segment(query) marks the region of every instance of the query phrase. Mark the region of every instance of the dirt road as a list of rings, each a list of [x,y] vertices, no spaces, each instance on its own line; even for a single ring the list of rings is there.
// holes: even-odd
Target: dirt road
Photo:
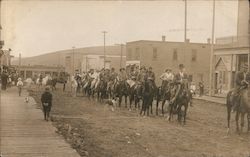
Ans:
[[[69,93],[55,92],[53,94],[54,98],[52,111],[54,124],[58,129],[58,133],[63,135],[66,139],[82,156],[101,157],[197,157],[213,157],[217,156],[224,157],[250,157],[250,134],[245,133],[241,135],[235,134],[235,124],[234,117],[232,117],[232,129],[229,137],[226,136],[226,108],[222,105],[198,100],[194,100],[193,107],[189,107],[187,122],[186,126],[180,126],[175,120],[169,123],[166,117],[158,116],[153,115],[145,118],[138,115],[138,111],[129,111],[123,107],[112,112],[109,106],[92,101],[82,97],[72,98]],[[34,91],[30,94],[39,102],[41,92]]]

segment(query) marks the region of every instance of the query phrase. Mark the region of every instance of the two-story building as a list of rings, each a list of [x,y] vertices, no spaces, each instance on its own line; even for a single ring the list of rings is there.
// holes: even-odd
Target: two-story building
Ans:
[[[137,64],[141,66],[152,67],[156,75],[156,81],[159,86],[161,82],[159,78],[162,73],[168,68],[172,69],[173,72],[178,72],[178,68],[179,64],[184,64],[187,73],[188,73],[190,81],[191,81],[197,84],[200,82],[204,82],[205,85],[208,86],[209,78],[209,66],[210,50],[211,46],[209,38],[207,43],[192,43],[188,40],[185,42],[173,42],[165,41],[165,37],[163,36],[161,41],[154,41],[144,40],[129,42],[127,44],[127,62],[126,60],[127,65],[132,64]]]
[[[214,79],[213,89],[215,94],[220,94],[225,96],[228,91],[235,86],[235,76],[237,72],[237,71],[241,70],[242,65],[246,64],[250,65],[249,62],[249,48],[250,50],[249,44],[250,40],[249,39],[249,1],[247,0],[239,0],[238,3],[238,13],[237,36],[226,37],[218,38],[216,40],[216,44],[214,48],[215,61],[214,64],[215,71],[214,72],[214,76],[213,81]]]

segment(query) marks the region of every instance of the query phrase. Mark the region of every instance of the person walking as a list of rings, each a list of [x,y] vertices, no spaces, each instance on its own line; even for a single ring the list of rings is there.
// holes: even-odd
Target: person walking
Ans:
[[[8,76],[6,71],[4,71],[1,76],[2,90],[6,90],[7,86]]]
[[[18,78],[18,80],[17,84],[19,96],[21,96],[22,89],[23,85],[22,79],[20,78]]]
[[[50,88],[48,87],[46,87],[45,90],[46,91],[42,94],[41,99],[43,110],[44,116],[44,120],[48,121],[50,116],[49,115],[51,110],[52,104],[52,94],[50,92]]]

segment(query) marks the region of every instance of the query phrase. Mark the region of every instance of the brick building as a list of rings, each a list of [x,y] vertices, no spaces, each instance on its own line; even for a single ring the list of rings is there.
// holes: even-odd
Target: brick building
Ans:
[[[169,68],[173,70],[173,72],[178,72],[178,65],[182,63],[185,65],[187,73],[189,74],[189,79],[197,84],[201,81],[205,83],[206,86],[208,86],[209,78],[209,67],[210,49],[211,47],[210,40],[208,40],[208,43],[190,43],[188,39],[186,42],[170,42],[166,41],[164,36],[162,41],[150,41],[144,40],[129,42],[127,44],[127,64],[134,63],[138,64],[141,66],[152,67],[156,75],[156,81],[159,86],[160,82],[161,82],[159,78],[161,74],[165,71],[165,69]]]

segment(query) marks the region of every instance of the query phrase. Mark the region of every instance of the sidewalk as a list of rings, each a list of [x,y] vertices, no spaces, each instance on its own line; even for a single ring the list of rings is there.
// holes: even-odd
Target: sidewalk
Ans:
[[[16,88],[12,87],[6,91],[1,91],[0,96],[1,99],[0,104],[0,143],[0,150],[2,154],[2,157],[80,157],[76,151],[71,148],[69,144],[65,142],[64,138],[55,133],[55,129],[51,123],[43,120],[43,114],[40,109],[36,109],[35,102],[31,97],[29,103],[25,103],[25,97],[28,93],[23,93],[23,96],[19,97]]]
[[[204,95],[204,96],[201,97],[197,96],[192,97],[195,99],[207,101],[221,104],[226,104],[226,98],[220,97],[212,97]]]

